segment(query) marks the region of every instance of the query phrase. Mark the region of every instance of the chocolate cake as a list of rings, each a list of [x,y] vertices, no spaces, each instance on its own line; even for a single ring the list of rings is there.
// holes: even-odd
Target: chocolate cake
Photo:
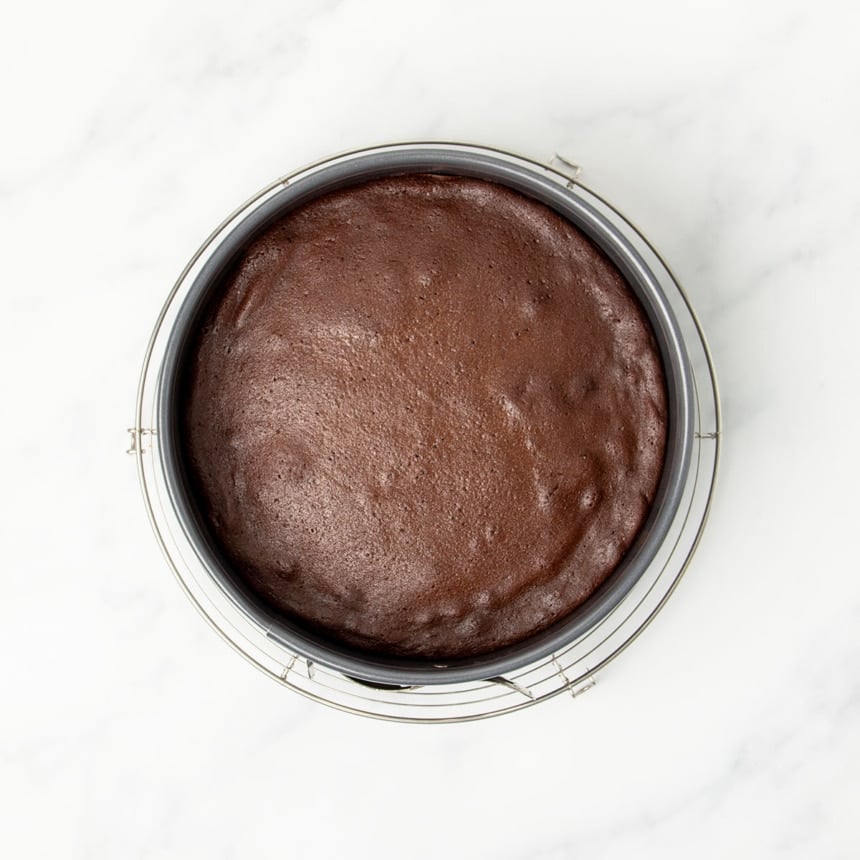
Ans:
[[[571,223],[542,204],[498,184],[467,178],[411,173],[380,179],[324,195],[283,217],[248,247],[208,306],[184,363],[183,457],[203,518],[239,580],[273,611],[343,644],[379,654],[441,659],[483,654],[520,641],[560,619],[584,602],[618,566],[646,519],[661,477],[666,443],[667,401],[663,367],[646,315],[615,265]]]

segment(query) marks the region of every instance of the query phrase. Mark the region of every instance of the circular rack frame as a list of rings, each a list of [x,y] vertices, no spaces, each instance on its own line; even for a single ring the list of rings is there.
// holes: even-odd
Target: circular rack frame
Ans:
[[[160,547],[183,590],[209,625],[242,656],[278,683],[315,701],[352,713],[387,720],[420,723],[443,723],[475,720],[523,709],[565,692],[575,696],[593,686],[596,674],[639,636],[667,601],[686,570],[700,542],[712,502],[720,455],[721,419],[718,388],[712,357],[698,319],[680,284],[659,253],[628,218],[579,180],[579,167],[558,155],[546,164],[494,148],[463,143],[434,141],[398,143],[355,150],[313,163],[271,183],[238,208],[215,229],[185,267],[167,297],[148,343],[140,376],[129,453],[134,456],[147,514]],[[678,510],[656,557],[622,601],[603,619],[557,652],[509,674],[477,682],[390,687],[358,681],[295,653],[242,613],[214,582],[199,561],[171,504],[158,453],[158,376],[169,333],[183,299],[213,251],[234,226],[288,184],[322,168],[363,154],[429,148],[489,155],[544,174],[593,207],[632,243],[659,282],[679,325],[689,358],[693,387],[693,442],[692,459]]]

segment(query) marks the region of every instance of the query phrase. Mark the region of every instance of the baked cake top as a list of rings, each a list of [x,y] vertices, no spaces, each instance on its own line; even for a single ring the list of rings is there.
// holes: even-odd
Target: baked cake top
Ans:
[[[486,653],[542,630],[585,601],[619,564],[649,512],[663,469],[667,422],[666,389],[660,357],[643,310],[616,267],[587,237],[549,207],[500,185],[468,178],[409,173],[329,193],[288,214],[247,248],[206,313],[185,365],[184,457],[204,515],[239,578],[273,609],[349,645],[377,653],[442,659]]]

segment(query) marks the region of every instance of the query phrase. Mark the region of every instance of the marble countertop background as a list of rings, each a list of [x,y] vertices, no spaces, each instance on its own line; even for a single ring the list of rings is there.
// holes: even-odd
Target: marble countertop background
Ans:
[[[7,858],[242,858],[254,856],[389,858],[846,858],[860,855],[860,564],[853,548],[858,516],[858,251],[860,247],[860,78],[854,6],[838,2],[615,3],[438,1],[426,4],[324,0],[120,4],[83,0],[78,4],[19,3],[5,10],[0,35],[0,224],[4,250],[0,328],[3,451],[0,758],[0,847]],[[221,217],[271,179],[322,155],[365,144],[418,137],[490,143],[544,160],[557,151],[584,165],[584,178],[637,221],[674,266],[701,316],[715,353],[725,411],[724,460],[713,518],[693,567],[659,618],[586,694],[483,723],[438,728],[382,724],[334,712],[283,690],[236,657],[199,619],[169,574],[146,523],[132,459],[124,456],[140,362],[156,314],[183,264]]]

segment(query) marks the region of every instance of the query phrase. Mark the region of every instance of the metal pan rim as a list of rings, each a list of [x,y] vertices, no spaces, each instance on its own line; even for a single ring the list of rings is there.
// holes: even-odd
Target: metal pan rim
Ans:
[[[693,405],[692,376],[683,336],[657,276],[641,258],[629,236],[604,217],[571,187],[562,184],[530,162],[477,147],[409,146],[371,149],[321,163],[284,181],[283,187],[234,223],[221,238],[184,299],[172,326],[158,377],[157,412],[158,452],[171,506],[206,573],[254,627],[301,656],[368,683],[390,685],[457,684],[502,676],[545,658],[583,636],[601,622],[622,602],[655,557],[677,514],[690,465],[693,442]],[[200,308],[223,271],[249,239],[292,208],[331,190],[386,175],[406,173],[452,173],[495,181],[545,202],[585,232],[619,267],[647,311],[664,362],[669,399],[669,434],[663,475],[651,515],[624,560],[590,600],[550,628],[509,647],[473,658],[438,662],[380,657],[327,641],[275,615],[239,585],[205,533],[183,477],[177,434],[176,390],[185,346]]]

